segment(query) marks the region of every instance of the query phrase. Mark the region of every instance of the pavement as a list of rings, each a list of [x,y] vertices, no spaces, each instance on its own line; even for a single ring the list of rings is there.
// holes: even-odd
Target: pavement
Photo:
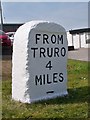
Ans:
[[[68,51],[68,58],[71,59],[83,61],[90,61],[90,54],[89,54],[90,52],[90,48],[79,48],[81,49],[71,50],[73,51]]]
[[[90,61],[90,53],[89,55],[90,51],[90,47],[89,49],[85,48],[79,48],[81,49],[71,50],[73,51],[68,51],[68,59],[71,59],[83,61]],[[6,60],[7,58],[8,60],[13,58],[12,57],[11,55],[3,55],[1,56],[0,54],[0,59]]]

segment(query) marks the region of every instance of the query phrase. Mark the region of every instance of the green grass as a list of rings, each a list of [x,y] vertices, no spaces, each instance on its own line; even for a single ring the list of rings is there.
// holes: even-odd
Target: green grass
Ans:
[[[20,102],[17,102],[11,99],[11,76],[8,76],[8,77],[7,81],[5,76],[5,78],[3,78],[2,85],[2,117],[5,118],[26,118],[24,119],[33,118],[69,118],[84,118],[84,120],[88,117],[88,99],[89,95],[88,90],[88,62],[84,62],[72,60],[68,60],[67,71],[68,69],[68,95],[64,97],[58,97],[54,99],[40,101],[36,103],[29,104],[25,104]],[[11,75],[11,70],[10,73]]]

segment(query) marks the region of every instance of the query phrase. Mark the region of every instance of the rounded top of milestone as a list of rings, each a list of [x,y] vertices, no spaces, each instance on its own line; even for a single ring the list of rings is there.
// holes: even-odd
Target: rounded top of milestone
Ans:
[[[18,30],[20,29],[21,30],[22,29],[29,28],[29,30],[34,28],[39,31],[48,32],[55,32],[59,33],[57,32],[65,33],[66,31],[63,26],[62,26],[59,24],[53,22],[47,21],[35,20],[37,21],[31,21],[26,23],[21,26],[20,27]],[[29,27],[28,28],[28,26],[29,26]]]

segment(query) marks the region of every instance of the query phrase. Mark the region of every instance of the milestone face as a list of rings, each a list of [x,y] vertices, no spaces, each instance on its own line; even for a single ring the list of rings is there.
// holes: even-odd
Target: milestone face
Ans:
[[[25,81],[27,80],[26,84],[27,90],[25,93],[25,99],[27,99],[26,95],[27,96],[31,97],[29,98],[31,102],[43,99],[56,97],[57,96],[61,96],[67,94],[67,55],[67,41],[66,32],[63,27],[53,23],[46,23],[48,22],[39,24],[35,27],[29,31],[28,32],[28,41],[26,47],[27,45],[27,56],[26,54],[27,59],[26,71],[26,80],[23,81]],[[18,38],[18,34],[17,33],[16,39]],[[52,31],[51,27],[54,28]],[[23,47],[25,47],[24,45],[23,43]],[[17,53],[22,52],[20,51]],[[48,30],[47,28],[48,26]],[[24,39],[23,41],[25,41]],[[20,50],[20,48],[18,49]],[[29,28],[29,25],[28,26]]]

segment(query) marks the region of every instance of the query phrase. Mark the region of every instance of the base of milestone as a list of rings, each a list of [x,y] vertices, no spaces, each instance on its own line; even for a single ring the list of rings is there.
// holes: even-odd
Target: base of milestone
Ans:
[[[12,95],[12,99],[23,103],[32,103],[37,102],[43,100],[54,99],[58,97],[63,97],[68,95],[68,92],[67,91],[63,93],[58,94],[60,93],[58,93],[53,95],[41,97],[33,99],[28,98],[22,99],[14,98]]]

